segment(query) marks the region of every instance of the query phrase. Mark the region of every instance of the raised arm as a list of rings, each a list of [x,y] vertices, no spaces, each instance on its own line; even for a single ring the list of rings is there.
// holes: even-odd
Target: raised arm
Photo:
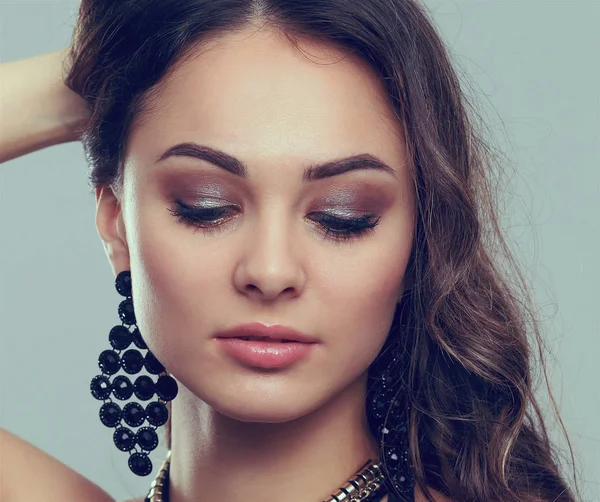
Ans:
[[[82,98],[66,87],[63,80],[68,68],[68,47],[59,51],[40,55],[21,60],[0,63],[0,163],[52,145],[74,141],[80,139],[80,127],[86,123],[89,118],[89,113]]]

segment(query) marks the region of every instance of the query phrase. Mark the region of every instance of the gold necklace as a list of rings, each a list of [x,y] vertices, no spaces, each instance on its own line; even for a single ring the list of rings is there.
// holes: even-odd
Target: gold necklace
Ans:
[[[370,458],[347,482],[323,502],[360,502],[364,501],[374,493],[378,491],[382,485],[384,478],[379,463]],[[150,502],[168,502],[168,493],[163,490],[168,480],[171,453],[170,449],[156,477],[153,481],[148,495],[146,500]]]

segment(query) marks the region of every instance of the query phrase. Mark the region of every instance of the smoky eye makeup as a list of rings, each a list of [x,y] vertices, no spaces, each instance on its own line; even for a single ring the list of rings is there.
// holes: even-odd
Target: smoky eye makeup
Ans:
[[[343,180],[337,179],[329,183],[308,187],[297,195],[297,202],[289,201],[300,208],[304,219],[325,233],[328,239],[355,239],[375,228],[392,199],[390,187],[382,187],[380,183],[375,182]],[[240,182],[211,173],[197,172],[171,172],[158,175],[158,185],[171,214],[177,218],[177,222],[206,232],[212,232],[230,227],[229,222],[238,221],[238,216],[246,210],[245,204],[252,195],[248,186],[238,186]]]
[[[376,185],[372,185],[364,184],[354,184],[347,186],[329,188],[317,197],[315,204],[310,208],[314,210],[324,210],[350,214],[365,213],[381,213],[391,202],[390,194]]]
[[[308,187],[298,194],[299,207],[304,207],[306,211],[323,211],[334,212],[342,216],[381,212],[391,203],[392,196],[389,187],[383,187],[381,183],[358,182],[354,181],[349,183],[342,180],[337,180],[332,184],[322,186]],[[252,197],[250,190],[244,186],[239,186],[238,180],[223,179],[217,175],[208,175],[204,173],[170,173],[159,177],[158,186],[165,199],[170,201],[179,200],[186,204],[211,208],[223,205],[242,205],[244,201]]]
[[[158,174],[156,182],[159,192],[168,200],[173,200],[178,199],[190,204],[198,204],[211,206],[227,204],[239,203],[241,187],[235,182],[224,180],[220,177],[212,173],[192,172],[170,172]]]
[[[353,216],[348,213],[344,216],[319,211],[309,213],[306,217],[326,240],[338,242],[358,240],[374,230],[382,217],[375,214],[364,213],[359,216]],[[213,232],[227,228],[226,223],[237,215],[241,211],[236,207],[218,206],[210,208],[188,205],[180,200],[176,200],[174,206],[168,210],[177,219],[178,223],[194,228],[194,231],[201,230],[206,233]]]
[[[372,235],[391,201],[389,189],[385,190],[378,183],[353,182],[349,183],[345,180],[334,180],[333,184],[317,185],[298,194],[296,202],[289,202],[301,209],[303,221],[325,242],[334,245],[351,245]],[[167,210],[181,228],[208,237],[233,228],[240,219],[246,209],[246,203],[252,195],[248,187],[244,185],[239,188],[237,180],[222,179],[219,175],[200,173],[171,173],[159,177],[159,189],[163,195]]]

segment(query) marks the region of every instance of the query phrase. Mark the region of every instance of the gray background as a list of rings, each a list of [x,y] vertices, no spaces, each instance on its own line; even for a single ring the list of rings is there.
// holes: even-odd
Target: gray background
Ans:
[[[600,3],[596,1],[470,1],[429,1],[428,4],[478,102],[497,145],[506,153],[510,178],[506,191],[506,210],[501,222],[532,286],[550,353],[548,361],[551,383],[577,456],[577,468],[586,501],[600,501],[600,267]],[[126,468],[127,455],[113,447],[110,431],[100,424],[97,414],[100,404],[89,395],[89,380],[97,373],[96,356],[108,346],[108,331],[116,322],[119,297],[113,287],[113,277],[94,226],[95,201],[87,185],[87,168],[79,142],[51,147],[7,162],[0,167],[0,426],[19,435],[94,481],[119,500],[146,493],[151,478],[138,479]],[[0,61],[9,61],[60,49],[69,44],[78,1],[0,1]],[[554,417],[547,411],[552,436],[560,449],[566,448]],[[151,456],[156,468],[166,454],[161,445]],[[538,393],[543,403],[548,403],[543,387]]]

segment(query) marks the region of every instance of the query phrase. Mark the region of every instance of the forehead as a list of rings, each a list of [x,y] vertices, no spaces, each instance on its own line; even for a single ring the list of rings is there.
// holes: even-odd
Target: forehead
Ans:
[[[139,128],[132,131],[131,146],[137,141],[150,142],[157,153],[178,142],[193,140],[224,149],[249,160],[268,154],[271,160],[278,156],[289,160],[295,157],[306,161],[308,151],[313,160],[376,150],[390,161],[402,154],[403,134],[401,126],[395,117],[387,94],[376,73],[360,59],[334,46],[303,40],[295,48],[282,34],[269,30],[248,30],[242,32],[230,33],[199,44],[193,56],[175,68],[170,78],[159,85],[156,102]]]

